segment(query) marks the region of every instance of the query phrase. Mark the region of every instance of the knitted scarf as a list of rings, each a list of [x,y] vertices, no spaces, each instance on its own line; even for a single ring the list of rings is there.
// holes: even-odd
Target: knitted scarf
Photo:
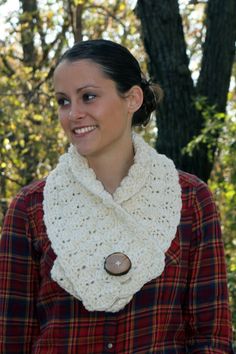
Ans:
[[[165,156],[158,153],[136,134],[132,135],[135,154],[134,163],[120,185],[112,195],[105,190],[101,182],[97,180],[94,172],[88,165],[87,160],[78,153],[75,147],[71,145],[67,153],[60,157],[58,165],[48,176],[44,190],[44,220],[52,247],[57,256],[51,271],[52,279],[73,296],[81,301],[88,311],[101,311],[116,312],[122,309],[142,287],[146,283],[161,275],[165,266],[165,254],[175,236],[180,219],[181,203],[181,190],[178,178],[178,173],[172,161]],[[126,274],[119,276],[108,274],[104,268],[104,262],[107,256],[115,252],[121,252],[128,256],[132,264],[130,271]]]

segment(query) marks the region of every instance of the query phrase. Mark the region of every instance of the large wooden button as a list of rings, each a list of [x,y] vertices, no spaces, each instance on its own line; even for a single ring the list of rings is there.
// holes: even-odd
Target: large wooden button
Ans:
[[[117,252],[108,256],[105,260],[104,267],[107,272],[108,273],[115,276],[120,276],[125,274],[128,273],[131,267],[131,262],[128,256],[122,253],[118,252]]]

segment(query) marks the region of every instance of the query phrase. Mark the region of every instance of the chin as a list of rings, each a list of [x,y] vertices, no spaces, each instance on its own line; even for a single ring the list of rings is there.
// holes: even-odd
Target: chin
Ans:
[[[77,151],[80,155],[86,158],[90,156],[92,153],[93,152],[89,149],[80,148],[82,147],[77,145],[78,144],[73,144]]]

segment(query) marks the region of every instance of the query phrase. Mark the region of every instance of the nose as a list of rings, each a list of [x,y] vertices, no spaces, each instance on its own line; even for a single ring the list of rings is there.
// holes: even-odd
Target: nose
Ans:
[[[76,105],[71,106],[71,109],[69,113],[69,119],[74,120],[81,119],[85,116],[85,112],[78,104]]]

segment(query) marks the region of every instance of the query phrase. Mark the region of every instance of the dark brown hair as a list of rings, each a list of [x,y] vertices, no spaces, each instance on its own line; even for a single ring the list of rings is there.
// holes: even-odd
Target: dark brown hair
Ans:
[[[100,65],[105,75],[115,82],[119,94],[124,95],[132,86],[137,85],[142,88],[144,98],[142,106],[134,113],[132,123],[133,126],[140,125],[145,125],[149,122],[151,113],[156,109],[159,102],[162,97],[162,90],[158,85],[153,84],[144,77],[139,64],[135,57],[130,52],[127,48],[117,43],[107,40],[100,39],[98,40],[89,40],[75,43],[73,47],[67,50],[60,59],[57,65],[65,60],[71,61],[75,61],[84,59],[88,59]]]

